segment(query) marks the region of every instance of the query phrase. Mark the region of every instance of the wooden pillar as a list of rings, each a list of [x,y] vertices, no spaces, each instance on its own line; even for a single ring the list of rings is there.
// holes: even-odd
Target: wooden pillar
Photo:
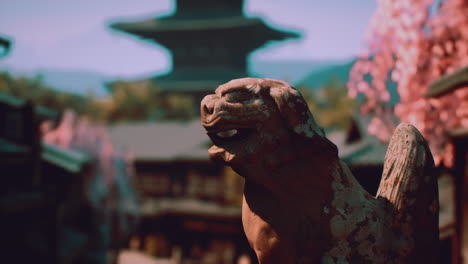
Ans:
[[[453,250],[453,263],[457,264],[468,263],[468,130],[464,129],[451,133],[455,149],[455,201],[456,233],[454,237]]]

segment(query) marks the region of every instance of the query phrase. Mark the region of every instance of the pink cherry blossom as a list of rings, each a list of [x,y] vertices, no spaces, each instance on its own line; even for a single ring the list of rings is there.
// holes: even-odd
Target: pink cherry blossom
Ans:
[[[468,89],[464,88],[436,99],[424,97],[431,82],[468,64],[468,0],[446,0],[442,1],[426,0],[378,0],[376,9],[365,35],[366,47],[359,52],[360,56],[351,70],[348,86],[350,96],[364,95],[366,99],[361,111],[373,115],[368,131],[382,140],[389,140],[391,133],[395,126],[395,117],[400,122],[407,122],[416,126],[428,141],[437,165],[443,164],[449,167],[453,165],[453,147],[447,132],[451,129],[461,127],[468,127]],[[395,105],[395,99],[390,98],[388,78],[395,82],[399,101]],[[371,75],[370,81],[366,81],[365,75]]]

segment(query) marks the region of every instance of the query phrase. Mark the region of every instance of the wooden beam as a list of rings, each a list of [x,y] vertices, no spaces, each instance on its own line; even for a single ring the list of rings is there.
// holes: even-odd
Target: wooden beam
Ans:
[[[426,92],[425,97],[429,98],[434,97],[439,97],[441,96],[468,85],[468,66],[465,66],[450,74],[445,75],[438,79],[432,82],[431,83],[428,91]]]

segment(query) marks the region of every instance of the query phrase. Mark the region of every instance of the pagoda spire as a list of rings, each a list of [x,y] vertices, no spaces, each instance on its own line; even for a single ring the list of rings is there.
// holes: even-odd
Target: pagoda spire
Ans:
[[[263,20],[257,17],[246,17],[243,13],[244,0],[176,0],[176,11],[170,15],[141,21],[113,23],[111,28],[152,41],[167,48],[172,56],[172,70],[167,74],[155,76],[151,80],[162,92],[192,94],[198,100],[209,93],[220,84],[236,78],[246,77],[250,75],[247,69],[247,56],[253,51],[261,47],[269,41],[280,41],[292,38],[298,38],[299,34],[292,32],[275,29],[265,24]]]

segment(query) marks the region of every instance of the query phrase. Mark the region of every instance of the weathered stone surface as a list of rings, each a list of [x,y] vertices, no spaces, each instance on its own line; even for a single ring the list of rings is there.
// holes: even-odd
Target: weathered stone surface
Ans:
[[[242,217],[245,232],[250,244],[255,251],[260,263],[437,263],[438,221],[437,178],[430,173],[433,166],[432,156],[423,138],[413,126],[401,123],[394,134],[385,161],[385,167],[377,197],[372,196],[361,187],[344,163],[339,160],[337,147],[327,139],[322,129],[316,124],[302,96],[286,82],[268,79],[245,78],[231,81],[218,87],[213,95],[206,96],[201,105],[201,121],[214,145],[208,150],[211,158],[230,166],[246,180],[244,194]]]

